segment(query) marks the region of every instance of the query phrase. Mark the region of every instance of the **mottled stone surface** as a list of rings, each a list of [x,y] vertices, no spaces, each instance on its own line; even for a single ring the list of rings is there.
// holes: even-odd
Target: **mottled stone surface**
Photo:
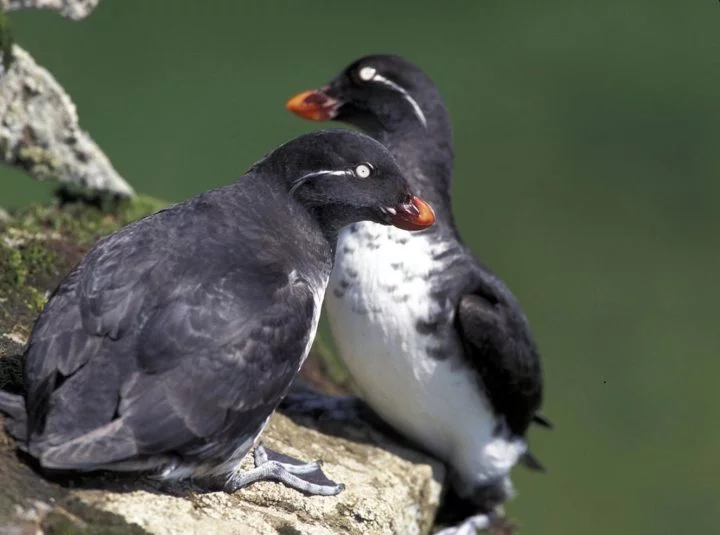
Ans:
[[[0,67],[0,159],[7,164],[20,168],[39,180],[53,179],[65,183],[124,196],[133,196],[133,190],[114,168],[106,155],[80,126],[75,105],[62,87],[48,71],[36,63],[27,51],[16,45],[12,49],[13,59],[8,69]]]
[[[7,11],[13,11],[23,9],[46,9],[56,11],[63,16],[73,20],[79,20],[88,16],[94,8],[98,5],[100,0],[0,0],[0,6]]]
[[[335,480],[344,482],[347,488],[337,497],[306,497],[280,484],[265,482],[256,484],[231,495],[221,492],[204,493],[191,484],[174,487],[175,494],[157,494],[156,489],[142,484],[127,492],[109,492],[105,490],[83,490],[75,493],[80,499],[105,511],[117,514],[154,534],[193,533],[258,534],[294,533],[328,535],[339,533],[356,534],[421,534],[429,529],[440,495],[439,469],[430,464],[427,459],[415,452],[397,447],[380,436],[334,425],[332,433],[323,433],[311,427],[294,423],[287,417],[276,414],[265,434],[265,442],[269,447],[303,459],[321,459],[324,471]],[[252,462],[249,456],[245,461],[249,468]]]

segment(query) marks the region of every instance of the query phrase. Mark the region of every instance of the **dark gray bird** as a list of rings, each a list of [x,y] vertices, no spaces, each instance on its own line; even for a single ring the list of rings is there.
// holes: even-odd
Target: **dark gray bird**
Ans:
[[[341,355],[364,399],[389,424],[447,462],[452,469],[457,493],[489,514],[513,494],[509,471],[520,460],[537,469],[540,464],[528,453],[526,436],[530,422],[547,423],[540,414],[543,381],[539,355],[522,308],[507,286],[472,254],[460,238],[452,215],[450,193],[453,160],[450,118],[439,91],[431,79],[416,66],[396,56],[375,55],[355,61],[321,89],[303,92],[289,100],[288,109],[307,119],[344,121],[359,127],[387,146],[417,192],[432,203],[439,221],[433,228],[413,234],[367,222],[353,225],[340,234],[335,266],[328,288],[327,306],[333,334]],[[482,514],[470,518],[461,530],[487,526],[490,516]],[[341,405],[327,404],[328,409],[336,414]],[[305,406],[315,410],[319,405],[308,399]]]
[[[262,447],[256,448],[256,468],[245,473],[237,469],[241,460],[258,439],[272,412],[288,389],[308,353],[315,334],[339,230],[362,219],[416,230],[433,224],[432,209],[413,194],[389,152],[378,143],[361,134],[338,130],[304,135],[273,151],[233,184],[204,193],[127,226],[99,242],[57,288],[34,326],[24,359],[25,397],[0,392],[0,410],[10,416],[8,430],[44,470],[153,470],[167,478],[194,477],[223,478],[228,492],[261,479],[273,479],[310,494],[335,494],[343,488],[321,476],[317,463],[300,465],[273,460]]]

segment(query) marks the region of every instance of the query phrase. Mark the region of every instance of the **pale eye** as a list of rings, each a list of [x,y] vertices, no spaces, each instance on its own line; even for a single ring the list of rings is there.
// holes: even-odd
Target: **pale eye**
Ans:
[[[355,174],[360,178],[365,178],[369,177],[371,173],[371,169],[369,165],[365,164],[359,164],[355,169]]]
[[[362,67],[359,72],[359,76],[362,80],[367,81],[369,81],[373,79],[376,73],[376,69],[372,67]]]

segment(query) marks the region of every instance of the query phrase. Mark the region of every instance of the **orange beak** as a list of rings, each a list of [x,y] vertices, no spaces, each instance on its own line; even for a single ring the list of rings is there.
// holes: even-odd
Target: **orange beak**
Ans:
[[[434,212],[431,206],[419,197],[412,195],[406,201],[395,207],[389,220],[392,225],[403,230],[413,231],[422,230],[428,228],[434,224],[436,219]]]
[[[326,121],[334,118],[340,105],[338,101],[330,97],[321,90],[309,90],[298,94],[287,101],[286,105],[287,109],[303,118],[316,121]]]

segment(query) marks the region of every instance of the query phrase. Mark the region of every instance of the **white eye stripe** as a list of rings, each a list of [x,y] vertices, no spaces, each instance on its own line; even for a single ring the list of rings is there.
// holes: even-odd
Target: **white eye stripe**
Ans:
[[[352,171],[344,170],[320,170],[313,172],[309,173],[293,181],[289,193],[292,196],[297,189],[306,182],[311,179],[315,177],[323,175],[340,176],[346,176],[354,174]]]
[[[372,80],[382,83],[401,93],[403,97],[413,108],[416,115],[425,128],[427,128],[427,120],[422,110],[418,104],[409,94],[406,90],[394,82],[378,74],[376,74]]]
[[[310,178],[321,175],[326,175],[343,176],[348,174],[348,170],[321,170],[319,171],[315,171],[303,176],[300,180],[304,180]]]
[[[396,83],[389,79],[379,74],[375,68],[367,66],[360,68],[358,73],[361,79],[365,81],[379,82],[387,86],[400,93],[403,97],[412,107],[415,114],[425,128],[427,128],[427,120],[422,110],[417,102],[410,95],[406,90]]]
[[[371,173],[371,169],[368,165],[364,164],[359,164],[355,169],[355,174],[360,178],[365,178],[369,177]]]

